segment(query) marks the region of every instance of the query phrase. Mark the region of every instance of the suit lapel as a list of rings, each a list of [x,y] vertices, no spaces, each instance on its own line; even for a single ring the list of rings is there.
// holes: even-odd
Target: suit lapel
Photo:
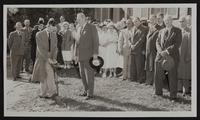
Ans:
[[[168,41],[173,37],[175,33],[174,32],[174,27],[172,27],[167,38],[164,38],[164,47],[166,45],[167,41]],[[166,34],[166,31],[165,32]]]

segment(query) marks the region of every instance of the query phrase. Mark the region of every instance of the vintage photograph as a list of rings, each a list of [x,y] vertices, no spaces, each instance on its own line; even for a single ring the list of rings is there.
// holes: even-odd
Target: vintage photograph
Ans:
[[[197,104],[196,101],[196,81],[196,50],[196,4],[126,4],[122,5],[116,4],[81,4],[43,5],[4,5],[4,101],[4,116],[46,116],[67,117],[88,116],[133,117],[195,117]]]

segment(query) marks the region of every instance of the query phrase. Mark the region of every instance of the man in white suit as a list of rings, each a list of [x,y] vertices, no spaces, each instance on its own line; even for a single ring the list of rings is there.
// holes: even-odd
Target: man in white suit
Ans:
[[[126,21],[127,27],[127,28],[121,31],[119,35],[119,39],[118,46],[119,53],[123,55],[123,80],[126,80],[128,76],[128,69],[129,65],[128,62],[130,55],[131,50],[129,46],[131,39],[133,39],[133,34],[132,36],[133,30],[133,23],[131,19],[129,19]]]

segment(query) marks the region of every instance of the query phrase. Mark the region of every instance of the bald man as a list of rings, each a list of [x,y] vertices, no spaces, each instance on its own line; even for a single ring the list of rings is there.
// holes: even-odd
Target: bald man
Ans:
[[[172,69],[168,70],[169,87],[170,89],[170,98],[174,101],[177,97],[177,83],[178,81],[177,70],[179,62],[180,55],[179,54],[179,48],[181,44],[182,40],[182,34],[180,29],[172,25],[173,20],[171,16],[165,16],[164,19],[164,23],[165,21],[166,28],[163,29],[159,31],[158,40],[157,38],[156,45],[157,53],[155,61],[155,72],[154,76],[155,82],[155,94],[158,95],[162,95],[163,93],[162,89],[163,87],[163,82],[165,71],[162,67],[162,65],[161,65],[163,61],[167,56],[171,56],[174,60],[175,64]]]
[[[96,27],[93,25],[87,22],[85,15],[82,13],[78,13],[77,16],[77,21],[79,25],[78,32],[79,36],[77,40],[76,38],[75,51],[75,57],[79,63],[80,74],[84,88],[84,92],[79,95],[82,96],[86,96],[86,100],[93,98],[94,86],[94,71],[89,64],[89,60],[92,56],[94,58],[92,59],[97,59],[97,57],[99,50],[98,51],[99,45],[99,39]]]
[[[10,49],[11,66],[11,68],[13,79],[14,81],[18,79],[19,77],[20,79],[19,73],[20,75],[20,69],[22,66],[22,61],[21,63],[24,53],[24,47],[25,35],[23,31],[22,33],[22,26],[21,22],[17,22],[15,26],[16,30],[10,33],[9,36],[8,41],[8,45]]]

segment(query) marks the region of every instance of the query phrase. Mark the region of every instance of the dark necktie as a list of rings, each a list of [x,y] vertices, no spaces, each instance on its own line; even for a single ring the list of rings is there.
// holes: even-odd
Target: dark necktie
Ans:
[[[50,32],[49,35],[48,39],[49,45],[49,53],[51,50],[51,43]]]
[[[21,40],[22,38],[22,36],[20,32],[18,34],[20,38]]]
[[[169,32],[169,30],[167,30],[165,34],[165,38],[168,38]]]

